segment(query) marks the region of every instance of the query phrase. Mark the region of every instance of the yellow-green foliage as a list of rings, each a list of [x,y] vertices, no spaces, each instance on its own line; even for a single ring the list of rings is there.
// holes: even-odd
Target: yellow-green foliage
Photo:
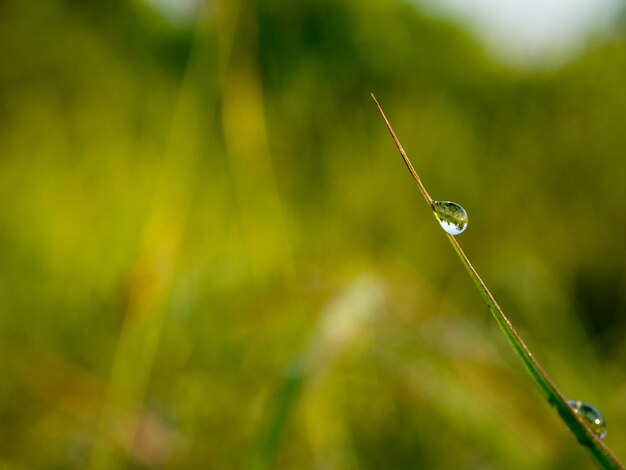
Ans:
[[[466,35],[399,2],[310,1],[209,2],[197,25],[169,24],[140,2],[6,1],[0,5],[0,413],[0,464],[17,468],[126,468],[126,464],[163,468],[251,468],[263,447],[294,363],[302,380],[270,459],[279,468],[589,468],[591,461],[545,404],[499,332],[405,170],[368,94],[375,91],[433,198],[461,202],[471,219],[462,246],[563,393],[599,407],[608,424],[607,442],[623,460],[626,438],[626,374],[624,242],[625,229],[626,47],[622,29],[565,67],[553,72],[518,72],[497,65]]]

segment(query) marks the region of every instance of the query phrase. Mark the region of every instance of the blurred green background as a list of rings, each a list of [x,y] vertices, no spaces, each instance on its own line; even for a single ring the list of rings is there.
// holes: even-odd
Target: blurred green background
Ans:
[[[461,202],[471,219],[459,241],[545,369],[568,397],[598,406],[608,422],[607,445],[626,460],[625,220],[626,140],[626,23],[616,18],[611,30],[562,66],[528,71],[500,64],[462,29],[402,1],[287,1],[273,0],[208,2],[190,17],[168,17],[138,1],[6,0],[0,3],[0,454],[2,468],[256,468],[351,469],[428,468],[591,469],[592,461],[545,402],[506,342],[408,174],[368,93],[375,93],[433,198]]]

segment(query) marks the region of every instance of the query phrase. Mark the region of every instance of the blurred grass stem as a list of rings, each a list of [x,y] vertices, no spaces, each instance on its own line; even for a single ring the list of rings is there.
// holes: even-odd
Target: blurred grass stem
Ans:
[[[199,13],[194,28],[194,34],[163,152],[163,159],[137,251],[136,259],[129,272],[127,282],[128,299],[123,316],[124,320],[118,338],[104,401],[98,420],[98,434],[90,454],[87,468],[94,469],[126,468],[129,453],[109,440],[104,431],[117,423],[112,422],[116,408],[123,407],[133,416],[140,416],[139,412],[143,407],[167,315],[185,229],[188,223],[192,194],[189,188],[199,164],[197,148],[200,131],[199,125],[189,127],[188,122],[200,123],[205,112],[196,97],[200,69],[197,65],[207,32],[205,16]],[[140,446],[140,423],[137,418],[126,422],[121,431],[131,445]]]

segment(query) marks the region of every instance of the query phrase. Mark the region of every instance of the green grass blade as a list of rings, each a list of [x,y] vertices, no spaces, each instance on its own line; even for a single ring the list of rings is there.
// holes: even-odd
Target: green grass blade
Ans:
[[[448,234],[447,237],[485,301],[494,318],[509,341],[512,347],[519,357],[547,400],[554,408],[581,445],[587,448],[601,468],[608,469],[624,469],[624,466],[602,440],[598,438],[595,434],[573,409],[543,369],[503,311],[478,273],[454,236]],[[408,169],[429,206],[432,207],[433,201],[407,156],[377,100],[372,94],[375,103]]]

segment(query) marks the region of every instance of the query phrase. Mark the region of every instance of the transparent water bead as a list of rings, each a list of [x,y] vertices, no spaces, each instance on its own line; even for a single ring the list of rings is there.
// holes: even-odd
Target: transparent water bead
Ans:
[[[589,404],[575,400],[569,400],[568,403],[574,410],[599,438],[603,440],[607,433],[604,419],[598,410]]]
[[[444,231],[451,235],[457,235],[461,233],[466,229],[468,222],[468,216],[464,208],[460,205],[454,202],[446,201],[434,201],[432,205],[435,215]]]

